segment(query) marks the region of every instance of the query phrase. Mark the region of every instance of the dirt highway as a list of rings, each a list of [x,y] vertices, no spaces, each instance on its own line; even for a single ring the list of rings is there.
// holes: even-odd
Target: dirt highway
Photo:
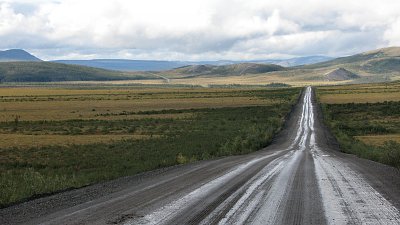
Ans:
[[[368,224],[400,224],[400,177],[399,170],[377,163],[339,152],[336,143],[329,132],[322,124],[321,112],[317,106],[313,90],[309,86],[303,93],[284,128],[269,147],[248,155],[227,157],[164,169],[57,194],[1,209],[0,224],[190,224]]]

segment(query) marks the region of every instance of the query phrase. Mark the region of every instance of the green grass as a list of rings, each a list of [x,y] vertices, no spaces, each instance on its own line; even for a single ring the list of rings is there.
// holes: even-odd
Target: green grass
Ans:
[[[115,120],[110,121],[104,120],[25,121],[19,121],[17,127],[13,121],[0,123],[0,132],[8,133],[36,134],[34,132],[53,134],[73,134],[77,135],[118,133],[123,134],[129,133],[153,135],[158,137],[147,139],[115,141],[107,144],[91,144],[67,146],[55,146],[33,147],[28,149],[20,148],[8,148],[0,149],[0,205],[4,206],[46,193],[50,193],[71,188],[76,188],[102,181],[135,174],[146,171],[168,166],[229,155],[244,154],[261,149],[269,144],[274,136],[281,128],[285,117],[297,99],[300,88],[286,88],[266,91],[245,92],[245,94],[260,98],[275,99],[277,103],[260,106],[166,110],[127,112],[123,113],[141,114],[146,115],[172,113],[189,113],[194,116],[179,118],[154,118]]]
[[[400,168],[400,143],[392,141],[385,142],[383,146],[378,146],[368,145],[356,139],[355,136],[372,135],[399,134],[400,132],[400,102],[382,102],[378,103],[358,103],[336,104],[322,104],[325,122],[329,126],[339,143],[342,151],[356,155],[360,157],[369,159]]]

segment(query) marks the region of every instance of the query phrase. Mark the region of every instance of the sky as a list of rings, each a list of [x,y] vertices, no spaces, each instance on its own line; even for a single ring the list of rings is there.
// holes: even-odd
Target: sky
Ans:
[[[45,60],[108,58],[173,60],[244,60],[286,58],[314,55],[343,56],[383,47],[400,46],[400,0],[395,0],[0,0],[0,49],[22,48]]]

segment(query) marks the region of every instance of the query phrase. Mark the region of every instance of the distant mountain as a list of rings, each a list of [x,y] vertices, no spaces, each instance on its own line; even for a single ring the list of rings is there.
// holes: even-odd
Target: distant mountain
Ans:
[[[83,66],[71,65],[49,62],[0,62],[0,82],[41,82],[64,81],[102,81],[117,80],[140,79],[161,79],[150,74],[146,75],[135,75],[117,71],[113,71]]]
[[[115,59],[94,59],[92,60],[57,60],[52,62],[55,62],[73,65],[80,65],[99,68],[111,70],[128,71],[158,71],[167,70],[191,64],[187,62],[175,61],[168,61],[146,60],[137,60]]]
[[[269,80],[274,82],[311,81],[323,81],[380,82],[389,80],[400,79],[400,47],[390,47],[326,61],[329,57],[321,56],[314,56],[280,60],[259,60],[243,62],[231,61],[200,61],[196,62],[172,61],[126,60],[115,60],[111,59],[91,60],[57,61],[63,63],[49,62],[43,62],[23,50],[10,50],[1,52],[0,59],[7,62],[0,62],[0,82],[37,82],[60,81],[95,81],[138,79],[180,79],[195,77],[206,77],[211,78],[216,77],[243,76],[247,75],[257,82],[258,78],[265,79],[267,75]],[[316,61],[324,61],[308,65],[292,66],[299,64],[305,64]],[[10,61],[34,60],[37,62],[12,62]],[[71,64],[82,64],[80,65],[69,65]]]
[[[21,49],[9,49],[11,50],[0,51],[0,62],[4,62],[21,61],[41,61],[40,59]]]
[[[76,65],[81,65],[99,68],[112,70],[127,71],[158,71],[169,70],[174,69],[180,67],[194,65],[213,65],[218,66],[245,63],[270,64],[275,64],[287,67],[288,66],[293,66],[309,64],[331,60],[332,58],[324,56],[309,56],[305,57],[301,57],[288,59],[268,60],[261,60],[239,61],[224,60],[216,61],[169,61],[147,60],[137,60],[115,59],[103,59],[81,60],[56,60],[52,62]]]
[[[231,60],[207,61],[183,62],[181,63],[187,63],[187,65],[215,65],[219,66],[224,65],[228,65],[244,63],[268,64],[274,64],[286,67],[288,67],[304,65],[312,64],[322,62],[334,59],[334,58],[326,56],[307,56],[303,57],[298,57],[286,59],[276,59],[254,60],[237,60],[239,61]]]
[[[322,62],[323,62],[334,59],[332,57],[324,56],[304,56],[306,57],[302,57],[287,59],[276,60],[274,61],[269,61],[269,63],[271,63],[279,65],[288,67],[290,66],[294,66],[307,65]]]

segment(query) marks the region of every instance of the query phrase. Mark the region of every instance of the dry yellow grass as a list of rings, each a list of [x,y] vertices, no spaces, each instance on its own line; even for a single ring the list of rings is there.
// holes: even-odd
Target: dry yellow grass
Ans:
[[[229,85],[233,84],[246,85],[264,85],[269,84],[273,82],[285,83],[289,84],[293,86],[306,86],[310,85],[314,86],[325,85],[332,85],[345,84],[351,81],[334,81],[312,80],[305,80],[303,81],[296,76],[296,79],[289,75],[285,77],[279,74],[269,73],[267,74],[262,74],[252,75],[248,74],[241,76],[208,77],[200,77],[180,79],[170,79],[170,82],[168,84],[193,85],[197,85],[205,87],[212,85]],[[111,85],[119,84],[134,84],[155,85],[166,84],[164,80],[126,80],[122,81],[105,81],[101,82],[97,81],[89,81],[73,82],[73,84],[113,84]],[[71,82],[60,82],[63,83],[71,84]]]
[[[173,114],[169,113],[161,114],[143,114],[123,115],[109,115],[111,116],[103,115],[99,115],[95,117],[95,119],[106,120],[122,120],[141,119],[184,119],[191,118],[195,115],[192,113],[177,113]]]
[[[39,147],[55,145],[60,145],[65,146],[74,144],[78,145],[82,144],[105,143],[126,139],[135,139],[133,140],[148,138],[152,138],[148,135],[34,135],[12,134],[0,134],[0,138],[1,140],[0,144],[0,148],[22,148]],[[153,136],[154,139],[158,136]]]
[[[355,136],[355,138],[363,142],[368,145],[373,145],[378,146],[382,145],[387,141],[395,141],[400,143],[400,134],[395,134],[391,135],[379,135],[361,136]]]
[[[226,88],[211,88],[181,87],[177,88],[173,87],[160,88],[154,87],[142,87],[138,86],[127,88],[116,88],[116,87],[97,89],[90,89],[90,87],[86,89],[73,89],[74,85],[71,85],[71,88],[53,88],[44,86],[42,87],[33,86],[31,87],[0,87],[0,97],[10,97],[39,96],[58,96],[101,95],[126,95],[148,93],[184,93],[193,92],[202,93],[209,92],[213,93],[224,92],[237,92],[246,88],[238,90]],[[128,81],[90,81],[68,82],[56,82],[62,84],[108,84],[112,85],[119,84],[133,84],[137,83],[137,80]],[[253,90],[255,88],[250,88]]]
[[[243,88],[238,89],[224,88],[152,88],[132,87],[128,88],[104,87],[100,89],[74,89],[74,85],[67,88],[45,87],[36,87],[0,88],[0,122],[14,121],[17,117],[19,121],[64,120],[89,119],[104,120],[143,119],[149,118],[181,119],[194,117],[192,113],[130,114],[135,112],[170,109],[178,109],[232,107],[264,105],[275,103],[275,100],[253,97],[243,97],[243,90],[256,90]],[[8,148],[13,147],[22,148],[37,147],[53,145],[107,143],[124,139],[150,138],[144,135],[121,134],[85,135],[62,135],[38,132],[39,135],[30,135],[18,133],[6,133],[0,134],[0,148]]]
[[[388,84],[383,83],[379,83],[359,84],[343,85],[331,86],[321,87],[318,89],[325,91],[334,91],[338,92],[343,91],[355,91],[364,92],[368,91],[369,92],[373,91],[377,92],[388,91],[399,91],[400,86],[400,82],[396,82],[392,83],[386,83]]]
[[[260,105],[264,105],[274,103],[272,100],[246,97],[223,97],[221,98],[193,98],[171,99],[143,99],[121,100],[102,100],[80,101],[40,101],[36,102],[32,101],[22,102],[4,102],[0,104],[0,121],[13,121],[16,116],[19,116],[19,120],[24,121],[51,120],[84,119],[95,119],[97,114],[112,113],[119,113],[123,111],[132,112],[155,110],[172,109],[208,108],[219,107],[251,106]]]
[[[371,92],[373,93],[360,93],[338,94],[324,94],[320,96],[320,101],[323,103],[335,104],[348,103],[370,103],[388,101],[400,101],[400,92],[379,93],[375,93]]]
[[[253,75],[237,76],[215,77],[200,77],[180,79],[170,79],[170,82],[167,84],[173,84],[196,85],[205,86],[214,85],[240,84],[249,85],[257,85],[268,84],[272,82],[276,82],[279,80],[281,83],[291,79],[287,79],[274,75],[270,74],[268,75]],[[125,80],[123,81],[114,81],[96,82],[98,81],[90,82],[73,82],[79,84],[94,84],[92,83],[99,84],[142,84],[151,85],[155,84],[157,85],[161,84],[165,84],[165,80]]]
[[[350,85],[336,86],[318,87],[318,94],[319,98],[322,103],[338,104],[345,103],[371,103],[389,101],[400,101],[400,82],[386,83],[364,84],[356,84]]]
[[[264,105],[274,103],[272,100],[246,97],[240,96],[246,88],[237,89],[221,88],[148,88],[144,87],[116,88],[115,87],[100,89],[74,89],[72,85],[70,88],[36,87],[0,88],[0,121],[13,121],[17,116],[22,121],[53,120],[86,119],[124,119],[147,118],[175,118],[189,115],[174,115],[170,114],[158,115],[100,116],[98,114],[118,114],[122,112],[131,112],[170,109],[209,108]]]

